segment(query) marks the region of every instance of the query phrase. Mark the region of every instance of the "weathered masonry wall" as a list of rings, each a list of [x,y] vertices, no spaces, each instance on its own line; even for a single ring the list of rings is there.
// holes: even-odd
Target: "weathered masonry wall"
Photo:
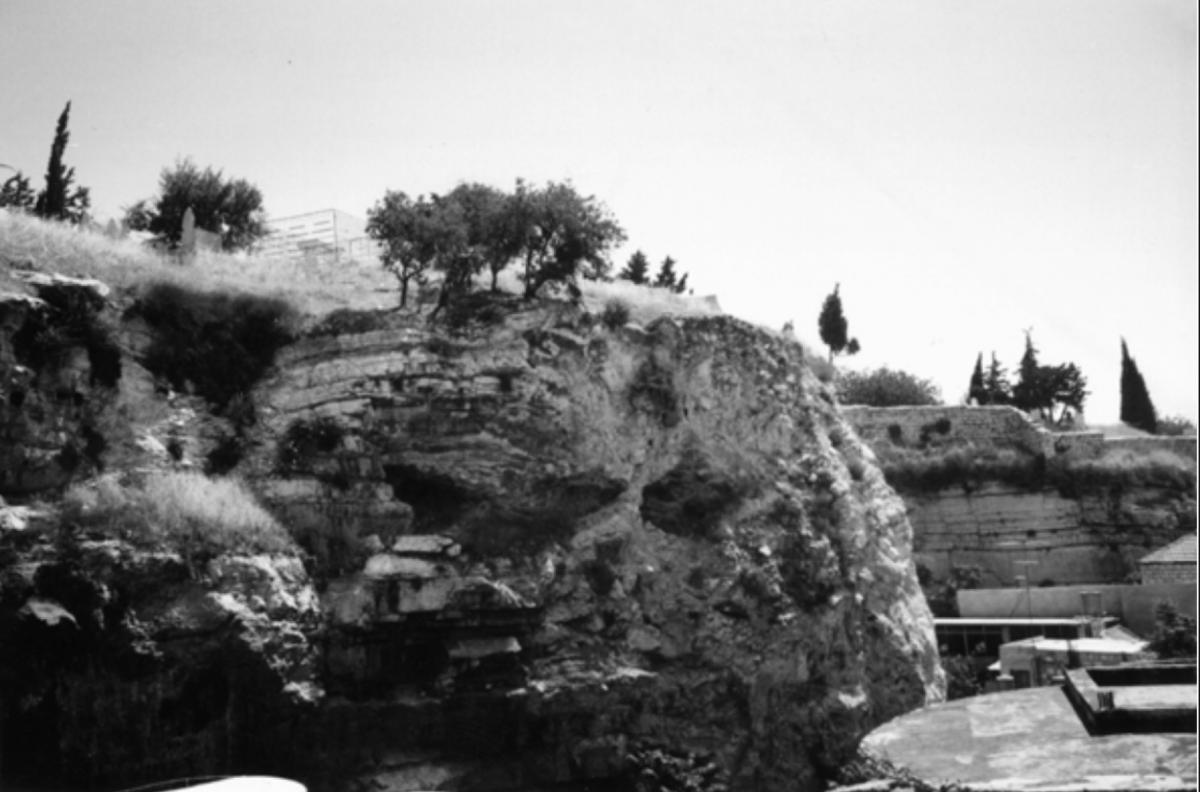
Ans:
[[[1125,450],[1146,454],[1163,451],[1195,460],[1198,456],[1195,437],[1161,437],[1105,438],[1101,432],[1090,431],[1068,432],[1051,432],[1031,420],[1026,414],[1011,406],[953,406],[880,408],[845,405],[841,411],[862,439],[870,445],[879,442],[894,442],[896,436],[905,444],[918,444],[923,434],[949,440],[1018,448],[1032,454],[1045,454],[1048,458],[1067,455],[1076,458],[1096,458],[1110,451]]]
[[[1195,522],[1194,502],[1173,491],[1153,488],[1131,489],[1119,493],[1100,491],[1066,499],[1053,490],[1034,492],[1001,485],[990,485],[973,492],[951,489],[927,496],[907,495],[905,499],[914,533],[914,559],[939,579],[948,579],[955,566],[977,566],[983,571],[983,585],[1012,585],[1024,574],[1034,585],[1051,582],[1057,584],[1123,581],[1138,571],[1138,561],[1144,555],[1175,540]]]
[[[1197,579],[1197,565],[1180,563],[1147,563],[1142,565],[1142,571],[1141,575],[1143,583],[1190,583],[1195,584]]]
[[[977,566],[982,571],[984,585],[1014,585],[1021,575],[1035,584],[1121,582],[1138,573],[1138,560],[1195,528],[1195,495],[1166,487],[1099,487],[1065,496],[1055,489],[1036,491],[996,482],[972,490],[952,486],[933,493],[903,495],[914,534],[914,559],[938,579],[950,579],[955,566]],[[1195,460],[1195,438],[1154,437],[1105,440],[1099,432],[1049,433],[1013,407],[961,407],[843,408],[844,415],[868,444],[879,450],[895,444],[918,446],[924,438],[952,444],[971,442],[987,447],[1013,448],[1032,455],[1044,454],[1047,458],[1094,459],[1112,450],[1127,450],[1136,454],[1171,453]]]
[[[1168,602],[1176,606],[1183,615],[1195,618],[1197,611],[1196,599],[1197,591],[1195,582],[1188,584],[1103,585],[1063,586],[1048,588],[995,588],[960,590],[956,595],[960,616],[967,618],[978,618],[1023,616],[1028,613],[1041,618],[1073,617],[1083,613],[1082,594],[1099,594],[1101,613],[1119,617],[1126,626],[1142,635],[1153,635],[1155,623],[1155,608],[1159,602]]]
[[[903,407],[881,408],[857,406],[841,407],[843,414],[864,441],[870,444],[881,442],[894,442],[897,436],[904,444],[917,444],[923,432],[931,433],[950,441],[985,442],[1020,448],[1034,454],[1043,452],[1045,445],[1044,435],[1050,434],[1037,426],[1022,411],[1006,406],[967,407],[936,406],[932,407]],[[940,422],[948,422],[948,432],[942,433],[937,427]]]

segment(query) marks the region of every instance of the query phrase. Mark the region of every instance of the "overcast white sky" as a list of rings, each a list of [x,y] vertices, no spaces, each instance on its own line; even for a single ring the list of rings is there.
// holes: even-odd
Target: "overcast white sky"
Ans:
[[[103,219],[154,191],[159,171],[182,155],[258,184],[274,216],[332,207],[360,215],[388,189],[440,193],[467,179],[510,188],[515,178],[567,180],[606,203],[629,233],[616,264],[640,247],[656,263],[668,254],[677,259],[699,293],[714,293],[731,313],[774,328],[792,318],[801,337],[817,343],[816,319],[824,296],[839,281],[848,320],[864,351],[847,365],[899,367],[936,381],[949,403],[962,397],[977,353],[994,351],[1014,369],[1030,327],[1044,363],[1075,361],[1090,381],[1089,421],[1115,422],[1119,408],[1119,337],[1125,335],[1160,413],[1197,417],[1197,30],[1195,2],[1182,0],[812,0],[781,2],[599,2],[483,0],[476,2],[70,2],[9,0],[0,5],[0,159],[41,181],[56,117],[70,98],[72,142],[67,157]]]

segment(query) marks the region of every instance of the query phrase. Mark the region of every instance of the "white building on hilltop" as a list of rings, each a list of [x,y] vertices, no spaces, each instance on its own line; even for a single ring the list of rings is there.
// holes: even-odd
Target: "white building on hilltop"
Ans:
[[[285,217],[267,220],[268,233],[256,246],[256,254],[264,259],[329,264],[343,264],[348,263],[373,264],[378,262],[379,246],[366,235],[365,220],[335,209],[328,209]]]

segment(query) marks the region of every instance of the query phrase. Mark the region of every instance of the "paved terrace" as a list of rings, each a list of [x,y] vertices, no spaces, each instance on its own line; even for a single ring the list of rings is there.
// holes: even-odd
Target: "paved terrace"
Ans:
[[[1049,792],[1104,792],[1122,790],[1133,792],[1162,792],[1197,789],[1197,734],[1122,734],[1090,736],[1060,687],[1043,687],[977,696],[928,707],[897,718],[871,733],[864,741],[864,750],[908,770],[921,779],[934,784],[960,783],[972,790],[999,790]]]

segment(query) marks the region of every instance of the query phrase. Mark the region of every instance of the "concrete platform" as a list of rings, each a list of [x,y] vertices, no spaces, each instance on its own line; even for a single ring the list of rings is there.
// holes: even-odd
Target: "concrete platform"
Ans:
[[[879,727],[863,741],[865,751],[912,772],[915,776],[935,785],[958,783],[972,790],[1026,790],[1040,792],[1094,792],[1124,790],[1131,792],[1161,792],[1197,789],[1197,734],[1143,734],[1089,735],[1061,688],[1044,687],[976,696],[917,710]]]

